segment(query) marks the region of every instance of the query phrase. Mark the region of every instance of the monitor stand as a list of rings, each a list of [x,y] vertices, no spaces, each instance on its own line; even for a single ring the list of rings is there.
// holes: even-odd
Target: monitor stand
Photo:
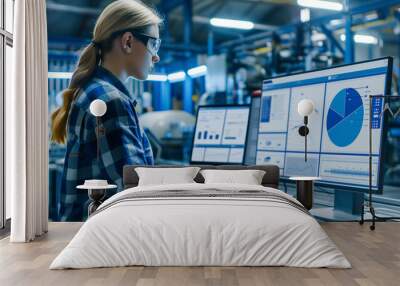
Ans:
[[[335,189],[334,204],[334,208],[335,210],[339,210],[354,215],[361,215],[362,206],[364,198],[364,193],[360,192],[351,192],[353,191]]]

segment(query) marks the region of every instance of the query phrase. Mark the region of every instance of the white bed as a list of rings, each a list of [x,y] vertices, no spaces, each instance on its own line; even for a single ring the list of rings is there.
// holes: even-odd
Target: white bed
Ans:
[[[203,184],[194,183],[168,185],[133,187],[115,195],[102,204],[94,215],[87,220],[69,244],[56,258],[49,269],[109,267],[135,265],[156,266],[277,266],[351,268],[350,264],[313,217],[292,197],[276,189],[253,185],[227,184]],[[239,195],[213,196],[216,192],[241,194]],[[163,192],[172,192],[176,190],[175,196],[162,196]],[[212,195],[191,196],[195,192]],[[253,192],[261,193],[260,197],[252,196]],[[160,193],[160,198],[153,195]]]

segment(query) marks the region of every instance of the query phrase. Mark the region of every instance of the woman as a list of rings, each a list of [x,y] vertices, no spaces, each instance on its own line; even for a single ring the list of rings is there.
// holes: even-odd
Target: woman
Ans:
[[[159,33],[160,17],[153,11],[140,2],[131,0],[120,0],[112,3],[104,9],[97,21],[94,29],[92,42],[85,48],[81,56],[77,67],[73,74],[69,87],[63,94],[64,104],[52,114],[52,140],[62,144],[66,140],[67,145],[61,190],[61,204],[58,208],[61,221],[82,221],[86,216],[86,203],[88,199],[87,194],[76,189],[77,185],[83,184],[85,179],[105,179],[118,186],[118,191],[122,190],[122,170],[124,165],[131,164],[142,164],[149,165],[153,164],[153,154],[148,140],[140,126],[137,115],[134,108],[135,104],[122,82],[129,76],[142,80],[146,79],[154,64],[160,60],[157,54],[160,44]],[[90,103],[95,99],[101,99],[107,104],[107,112],[101,118],[104,130],[99,136],[100,152],[98,161],[97,159],[97,145],[95,129],[96,120],[89,110]]]

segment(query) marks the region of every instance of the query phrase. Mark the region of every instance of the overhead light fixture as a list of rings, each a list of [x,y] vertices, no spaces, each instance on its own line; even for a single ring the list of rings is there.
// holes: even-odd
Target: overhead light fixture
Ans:
[[[309,22],[310,20],[310,9],[306,8],[300,10],[300,19],[302,23]]]
[[[205,75],[206,75],[207,71],[207,66],[205,65],[200,65],[202,66],[195,67],[188,70],[187,74],[193,78],[198,77]]]
[[[279,55],[283,58],[287,58],[291,57],[291,51],[287,49],[283,50],[281,50],[279,51]]]
[[[366,35],[356,34],[354,37],[355,42],[357,43],[370,44],[377,45],[378,43],[378,39],[375,37],[370,35]]]
[[[183,81],[185,79],[186,75],[184,71],[181,71],[173,73],[167,75],[168,80],[172,83],[175,82]]]
[[[71,79],[71,78],[73,74],[72,72],[48,72],[48,78],[51,79]]]
[[[271,52],[270,42],[267,42],[266,46],[265,47],[261,47],[254,50],[253,53],[256,55],[262,55],[268,53],[270,50]]]
[[[343,9],[343,4],[336,2],[329,1],[315,0],[297,0],[297,4],[300,6],[311,8],[324,9],[338,11],[342,11]]]
[[[372,13],[366,15],[365,18],[367,21],[371,21],[375,20],[379,18],[378,14],[376,12],[372,12]]]
[[[167,75],[159,74],[149,74],[146,80],[149,81],[167,81]]]
[[[376,37],[369,35],[356,34],[355,36],[354,34],[354,40],[356,43],[365,44],[371,44],[376,45],[378,44],[378,40]],[[346,38],[345,34],[341,34],[340,39],[345,42]]]
[[[329,24],[332,26],[336,26],[341,25],[345,22],[341,19],[334,19],[329,22]]]
[[[217,27],[229,28],[236,29],[250,30],[254,28],[254,23],[249,21],[234,20],[230,19],[216,18],[211,18],[210,20],[210,24]]]
[[[325,34],[316,32],[317,33],[313,33],[311,37],[312,42],[317,42],[326,40],[327,38]]]

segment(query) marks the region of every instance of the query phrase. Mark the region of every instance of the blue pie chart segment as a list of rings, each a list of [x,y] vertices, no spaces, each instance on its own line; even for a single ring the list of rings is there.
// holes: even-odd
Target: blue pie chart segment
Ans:
[[[328,135],[333,144],[339,147],[345,147],[353,143],[358,136],[362,128],[364,113],[363,103],[360,95],[354,88],[344,88],[334,98],[329,108],[327,116],[327,127]]]

